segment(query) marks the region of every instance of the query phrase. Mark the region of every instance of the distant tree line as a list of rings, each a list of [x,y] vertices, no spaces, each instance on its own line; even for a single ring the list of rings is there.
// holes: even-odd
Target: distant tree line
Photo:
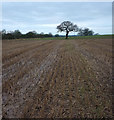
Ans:
[[[38,33],[36,31],[32,31],[25,33],[27,34],[23,34],[18,30],[10,31],[6,31],[4,28],[1,32],[0,30],[0,35],[2,35],[2,39],[12,39],[27,38],[38,38],[53,37],[61,37],[61,35],[57,34],[53,35],[51,32],[47,34],[42,33],[44,32]],[[88,28],[82,28],[84,29],[80,28],[78,30],[76,25],[72,26],[74,27],[69,27],[69,31],[77,31],[77,36],[85,36],[96,35],[100,35],[98,33],[94,34],[94,32]],[[66,28],[62,25],[61,25],[56,28],[60,31],[66,31],[62,28]],[[68,32],[66,35],[66,39],[68,36]]]
[[[51,37],[59,37],[59,36],[57,33],[56,35],[52,35],[52,33],[46,34],[45,35],[42,31],[39,35],[36,31],[32,31],[25,33],[27,34],[23,34],[18,30],[6,32],[6,31],[4,28],[0,33],[2,35],[2,39],[13,39],[26,38],[38,38]]]

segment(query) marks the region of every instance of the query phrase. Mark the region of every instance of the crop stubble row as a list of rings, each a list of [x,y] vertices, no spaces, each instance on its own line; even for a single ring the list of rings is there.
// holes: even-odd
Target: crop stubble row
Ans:
[[[57,41],[42,41],[46,44],[40,46],[41,42],[36,42],[34,49],[33,47],[34,52],[32,56],[29,54],[31,50],[29,49],[28,53],[24,52],[19,55],[17,61],[21,60],[21,56],[25,54],[24,64],[19,66],[20,67],[15,67],[16,71],[13,75],[12,70],[10,73],[12,77],[8,74],[3,79],[3,117],[25,117],[29,118],[50,117],[90,117],[94,118],[103,117],[112,117],[111,104],[111,91],[110,93],[111,85],[111,52],[110,54],[111,48],[111,44],[105,44],[108,40],[103,41],[102,39],[100,40],[73,40],[65,41],[67,40]],[[3,75],[7,71],[7,67],[3,67],[4,71]],[[7,61],[3,62],[5,64],[7,64]],[[10,67],[14,65],[11,63]],[[99,64],[101,68],[99,71]],[[102,62],[98,63],[97,60]],[[32,61],[31,64],[29,63],[30,61]],[[99,57],[102,55],[104,57]],[[19,74],[20,68],[21,70]],[[15,60],[14,58],[11,59]],[[95,44],[95,46],[92,45]]]

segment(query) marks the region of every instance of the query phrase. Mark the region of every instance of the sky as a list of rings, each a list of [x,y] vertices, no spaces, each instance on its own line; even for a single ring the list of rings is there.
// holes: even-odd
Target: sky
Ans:
[[[37,31],[35,32],[40,33],[42,32],[47,33],[51,32],[53,34],[66,34],[64,33],[57,33],[57,28],[56,30],[57,25],[58,25],[64,21],[70,21],[77,25],[80,28],[84,28],[86,27],[93,30],[95,33],[104,34],[111,34],[112,32],[112,2],[3,2],[2,5],[2,29],[6,29],[8,31],[20,30],[22,33],[26,33],[30,31]],[[73,35],[77,33],[71,32],[72,36]]]

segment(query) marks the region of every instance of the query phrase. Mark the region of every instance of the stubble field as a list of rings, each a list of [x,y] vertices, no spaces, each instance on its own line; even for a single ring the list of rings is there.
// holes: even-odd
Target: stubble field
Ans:
[[[2,55],[2,103],[3,117],[6,118],[75,118],[112,118],[112,79],[112,39],[110,38],[97,39],[80,39],[56,40],[4,40],[2,44],[3,44],[2,49],[3,54]]]

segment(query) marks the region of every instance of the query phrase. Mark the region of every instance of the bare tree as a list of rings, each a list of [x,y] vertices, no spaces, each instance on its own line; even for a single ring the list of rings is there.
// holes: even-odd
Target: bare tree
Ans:
[[[89,36],[94,34],[94,32],[88,28],[83,28],[85,29],[80,28],[78,34],[80,36]]]
[[[66,32],[66,40],[68,37],[69,32],[73,31],[76,32],[78,31],[78,27],[79,26],[75,25],[69,21],[65,21],[63,22],[59,25],[57,26],[58,32]]]

